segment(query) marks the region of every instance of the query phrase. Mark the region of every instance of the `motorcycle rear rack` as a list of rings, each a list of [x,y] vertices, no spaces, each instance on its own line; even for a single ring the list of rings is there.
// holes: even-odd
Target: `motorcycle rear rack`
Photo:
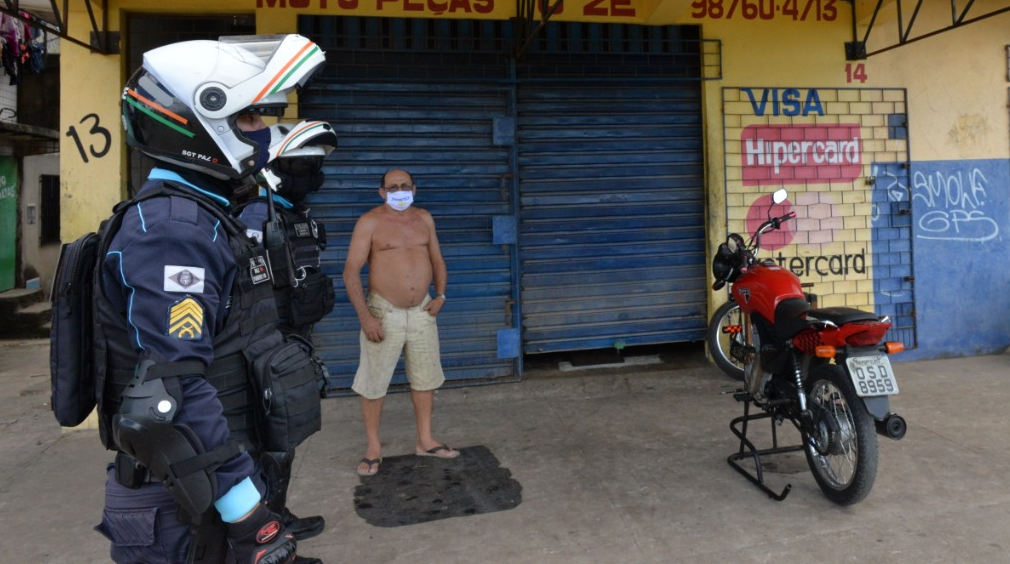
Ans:
[[[729,456],[726,462],[769,496],[777,501],[782,501],[789,495],[793,485],[788,483],[782,491],[778,493],[767,486],[764,479],[764,470],[761,457],[800,451],[804,448],[802,444],[783,447],[779,446],[777,428],[777,423],[771,412],[764,412],[757,414],[750,415],[750,407],[753,401],[750,395],[743,391],[733,395],[736,400],[744,402],[744,415],[733,419],[730,424],[731,431],[740,439],[739,451]],[[764,449],[759,449],[746,437],[749,423],[762,419],[771,419],[772,448]],[[745,468],[738,462],[748,458],[752,460],[754,465],[754,471]]]

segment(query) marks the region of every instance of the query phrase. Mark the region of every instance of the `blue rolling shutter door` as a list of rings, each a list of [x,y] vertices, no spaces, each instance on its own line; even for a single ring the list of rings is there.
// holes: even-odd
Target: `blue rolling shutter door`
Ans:
[[[700,90],[697,81],[650,82],[621,78],[620,62],[601,69],[599,59],[569,55],[557,68],[580,68],[583,75],[563,81],[521,81],[518,89],[520,204],[520,257],[524,353],[533,353],[698,340],[703,339],[706,325],[704,188]],[[556,72],[545,55],[529,74]]]
[[[353,226],[362,213],[382,203],[377,191],[382,174],[393,166],[411,171],[418,186],[415,204],[433,213],[448,271],[448,301],[438,319],[443,366],[448,380],[500,379],[517,375],[517,359],[499,357],[498,332],[512,325],[510,316],[516,285],[511,278],[516,245],[495,242],[494,217],[510,215],[514,190],[511,160],[514,135],[494,136],[512,106],[512,91],[508,87],[459,83],[438,74],[439,67],[452,72],[465,72],[465,65],[438,65],[426,60],[424,52],[408,54],[376,51],[345,51],[319,40],[328,55],[327,68],[300,97],[300,113],[304,118],[328,120],[336,129],[340,146],[326,161],[326,185],[309,202],[327,226],[329,246],[324,255],[326,271],[335,277],[337,300],[335,311],[315,328],[317,346],[331,373],[331,387],[349,389],[358,363],[359,323],[347,299],[341,275]],[[384,21],[394,37],[405,37],[404,21]],[[353,25],[344,19],[314,18],[314,24]],[[431,25],[413,29],[414,34],[445,31]],[[406,383],[401,360],[392,383]],[[364,41],[374,37],[367,26],[358,28]],[[432,54],[445,64],[445,54]],[[347,27],[340,30],[346,39]]]

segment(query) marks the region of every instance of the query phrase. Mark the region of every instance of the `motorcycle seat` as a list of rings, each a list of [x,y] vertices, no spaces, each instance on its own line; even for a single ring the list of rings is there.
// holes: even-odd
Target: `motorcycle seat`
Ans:
[[[864,321],[878,321],[879,317],[875,314],[854,308],[844,307],[826,307],[828,308],[812,309],[806,312],[807,319],[814,318],[820,320],[829,321],[839,326],[849,323]]]

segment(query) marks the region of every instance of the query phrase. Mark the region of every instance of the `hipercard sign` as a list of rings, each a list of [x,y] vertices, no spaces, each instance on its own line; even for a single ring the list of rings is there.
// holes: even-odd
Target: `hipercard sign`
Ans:
[[[851,182],[863,174],[861,128],[859,124],[822,125],[814,124],[798,124],[794,125],[754,125],[744,128],[741,138],[743,149],[743,184],[748,186],[771,183],[784,184],[807,184],[837,182]]]

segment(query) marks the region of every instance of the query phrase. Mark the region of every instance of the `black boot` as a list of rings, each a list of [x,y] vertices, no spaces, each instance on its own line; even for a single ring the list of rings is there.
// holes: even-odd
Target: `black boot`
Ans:
[[[314,537],[318,535],[324,530],[325,524],[324,518],[320,516],[313,516],[305,518],[299,518],[293,514],[286,508],[284,508],[281,518],[287,532],[293,535],[295,540],[302,540]]]
[[[284,529],[280,517],[267,509],[264,505],[260,505],[247,519],[237,523],[227,523],[227,540],[235,564],[290,564],[296,558],[296,544],[291,534]]]
[[[321,560],[316,558],[306,557],[300,556],[296,556],[292,564],[323,564]]]

